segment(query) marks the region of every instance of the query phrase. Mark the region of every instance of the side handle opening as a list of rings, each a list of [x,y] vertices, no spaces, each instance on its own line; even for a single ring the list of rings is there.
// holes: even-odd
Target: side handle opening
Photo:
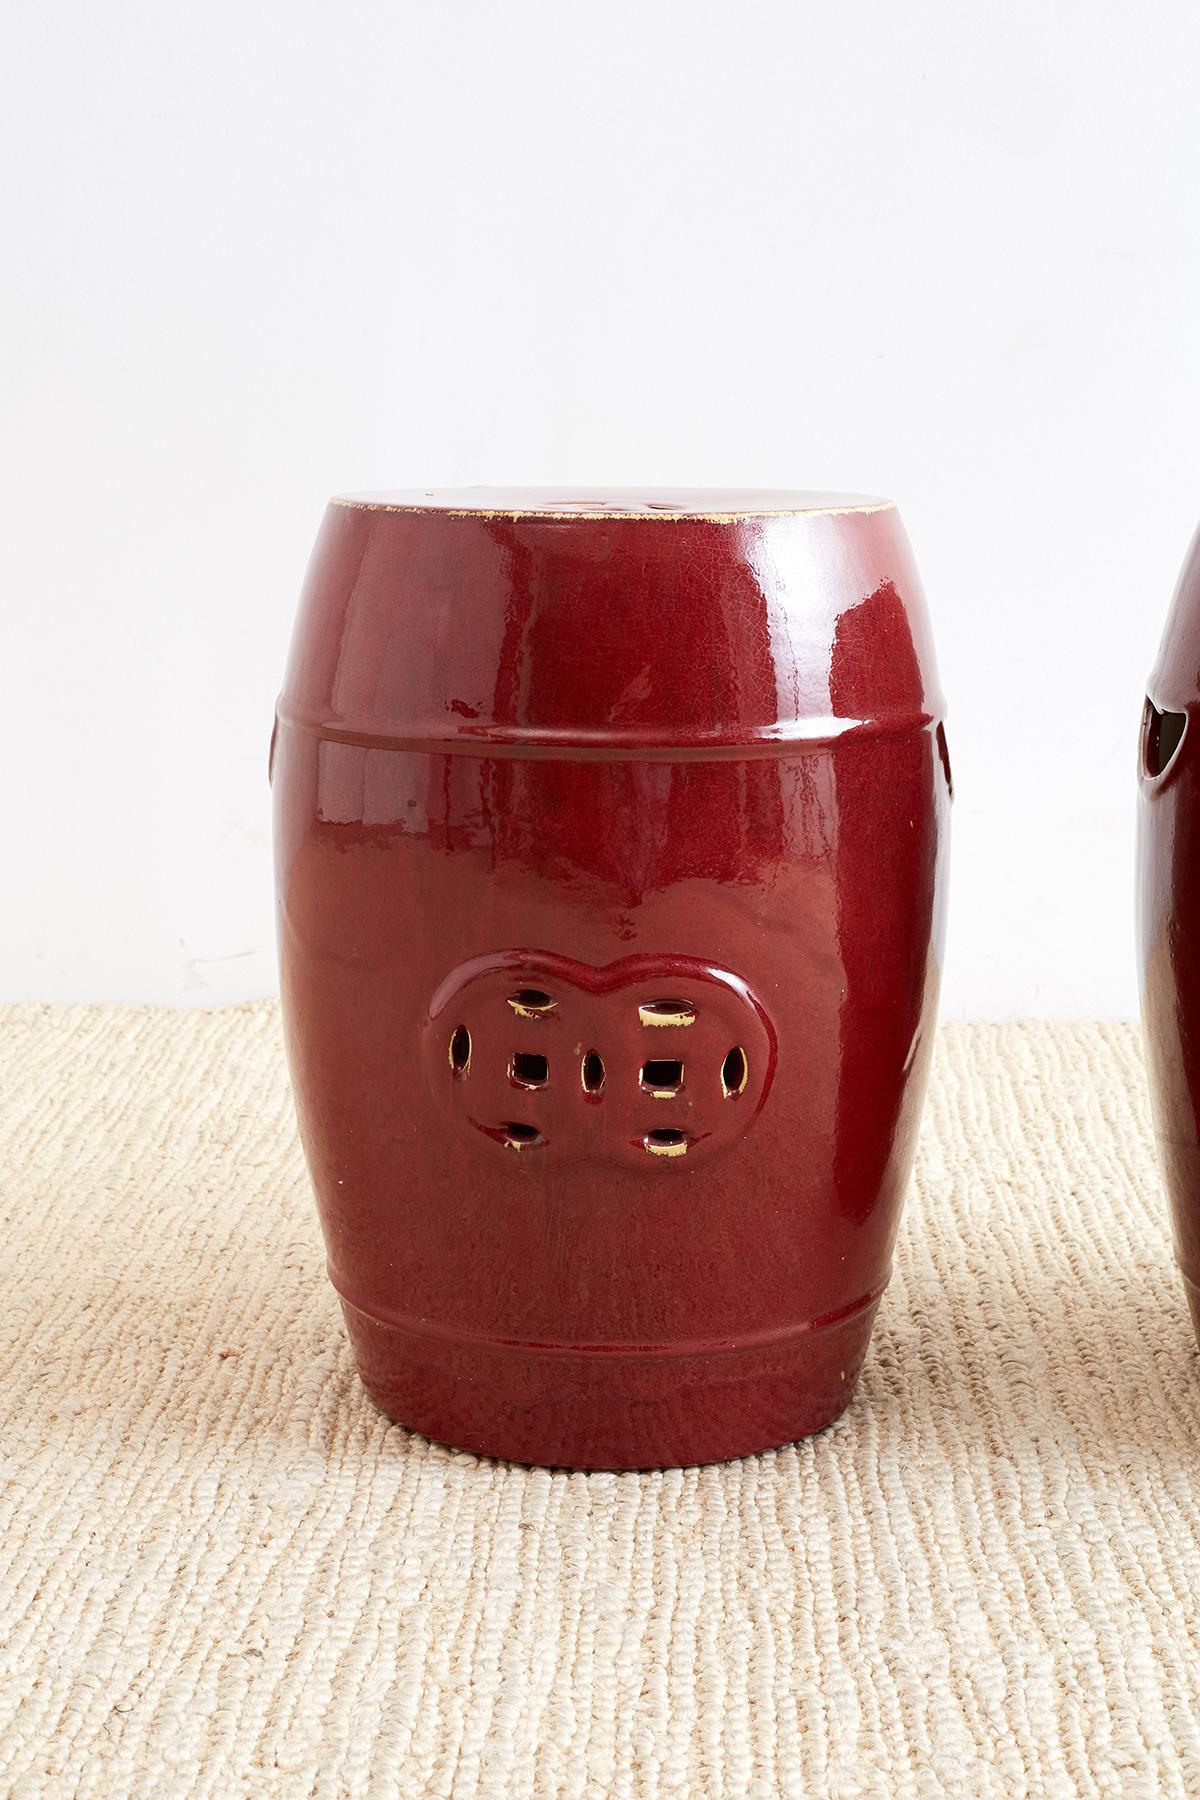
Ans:
[[[1177,754],[1187,729],[1187,713],[1159,709],[1148,696],[1144,707],[1141,732],[1141,762],[1143,776],[1153,779],[1165,773]]]

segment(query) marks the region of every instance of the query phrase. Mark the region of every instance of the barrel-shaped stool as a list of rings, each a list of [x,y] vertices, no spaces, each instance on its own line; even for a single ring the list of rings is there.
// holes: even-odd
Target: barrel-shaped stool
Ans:
[[[890,503],[829,494],[479,491],[346,497],[329,506],[307,577],[273,741],[281,981],[295,1100],[336,1287],[367,1391],[389,1415],[458,1447],[536,1463],[621,1469],[722,1459],[791,1441],[832,1421],[851,1399],[889,1268],[925,1082],[938,987],[950,774],[926,610],[903,526]]]

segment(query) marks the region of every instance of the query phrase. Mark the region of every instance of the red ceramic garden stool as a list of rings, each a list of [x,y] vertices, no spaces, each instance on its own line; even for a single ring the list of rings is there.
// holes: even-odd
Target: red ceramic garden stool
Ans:
[[[1200,699],[1200,536],[1197,532],[1177,588],[1144,705],[1140,749],[1139,860],[1139,926],[1144,1040],[1159,1155],[1168,1197],[1176,1251],[1196,1332],[1200,1337],[1200,910],[1200,762],[1192,724]]]
[[[702,1462],[782,1444],[828,1424],[850,1401],[889,1269],[927,1070],[937,995],[949,774],[926,610],[901,521],[889,503],[811,494],[474,492],[346,497],[329,506],[309,571],[278,716],[273,758],[282,988],[294,1091],[335,1284],[367,1389],[385,1412],[453,1445],[529,1462],[615,1468]]]

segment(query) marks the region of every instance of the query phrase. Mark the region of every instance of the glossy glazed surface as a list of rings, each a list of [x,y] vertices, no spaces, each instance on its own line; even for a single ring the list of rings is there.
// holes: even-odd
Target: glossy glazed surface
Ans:
[[[1181,574],[1156,662],[1148,683],[1139,746],[1138,925],[1142,983],[1143,1033],[1160,1160],[1168,1197],[1177,1257],[1183,1274],[1194,1325],[1200,1338],[1200,915],[1195,904],[1200,882],[1200,763],[1195,722],[1200,695],[1200,536],[1197,532]]]
[[[380,1405],[409,1424],[461,1446],[527,1461],[619,1468],[708,1460],[779,1444],[826,1424],[849,1401],[888,1269],[924,1085],[938,984],[948,767],[924,603],[900,519],[887,504],[828,496],[738,496],[478,496],[437,506],[391,496],[331,505],[310,568],[282,698],[273,756],[282,983],[293,1086],[330,1258],[365,1382]]]

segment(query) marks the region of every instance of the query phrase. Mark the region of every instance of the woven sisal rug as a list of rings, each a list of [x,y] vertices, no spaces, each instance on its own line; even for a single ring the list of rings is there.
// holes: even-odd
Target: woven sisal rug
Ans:
[[[514,1796],[1144,1796],[1200,1794],[1200,1379],[1164,1225],[1135,1031],[1129,1026],[956,1026],[944,1031],[899,1258],[858,1399],[848,1416],[816,1441],[734,1465],[625,1477],[528,1471],[455,1454],[384,1422],[359,1392],[330,1290],[292,1121],[274,1008],[260,1005],[204,1014],[140,1009],[19,1007],[0,1014],[6,1281],[0,1423],[0,1791],[6,1796]]]

